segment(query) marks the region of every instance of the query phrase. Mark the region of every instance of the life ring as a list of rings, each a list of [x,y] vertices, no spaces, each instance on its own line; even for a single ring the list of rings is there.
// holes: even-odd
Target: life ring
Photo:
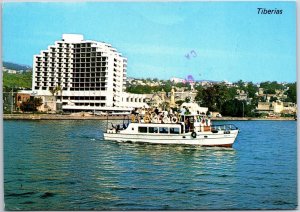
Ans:
[[[131,122],[135,122],[135,115],[132,114],[131,118]]]
[[[172,124],[173,123],[177,123],[178,119],[176,116],[173,116],[171,119]]]
[[[181,120],[181,114],[179,112],[177,115],[177,119],[180,120]]]
[[[145,118],[143,119],[145,123],[149,123],[150,121],[150,117],[147,115],[143,117]]]
[[[196,138],[197,135],[196,132],[192,132],[191,135],[192,138]]]

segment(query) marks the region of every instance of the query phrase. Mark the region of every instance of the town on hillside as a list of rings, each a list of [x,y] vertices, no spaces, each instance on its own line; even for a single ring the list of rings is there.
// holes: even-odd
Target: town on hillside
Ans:
[[[165,80],[156,78],[136,79],[127,76],[127,59],[108,43],[88,40],[84,40],[82,35],[63,34],[62,40],[56,41],[53,45],[49,45],[47,49],[34,56],[33,68],[16,64],[3,62],[3,105],[4,113],[47,113],[72,114],[80,112],[85,112],[93,114],[123,114],[128,113],[136,108],[155,107],[165,110],[171,109],[175,111],[185,107],[195,111],[201,111],[216,117],[226,116],[235,117],[296,117],[297,110],[296,99],[296,82],[284,83],[273,81],[267,81],[259,83],[246,82],[241,80],[234,82],[223,81],[219,82],[208,80],[197,80],[190,74],[184,79],[175,77]]]
[[[139,94],[144,96],[144,102],[150,107],[157,107],[162,109],[166,109],[170,107],[172,88],[174,93],[174,97],[175,107],[179,108],[185,103],[196,103],[212,112],[212,116],[216,116],[251,117],[258,117],[267,116],[271,117],[282,116],[293,116],[297,113],[296,96],[296,83],[288,83],[266,82],[255,84],[248,82],[239,81],[233,83],[225,81],[221,82],[216,82],[205,80],[199,81],[176,78],[171,78],[168,80],[160,80],[156,78],[153,79],[149,78],[143,79],[127,78],[126,83],[126,91],[133,94]],[[25,113],[29,112],[60,113],[63,111],[57,111],[52,108],[45,109],[45,104],[39,100],[30,93],[24,94],[23,91],[31,89],[32,73],[31,69],[21,71],[10,69],[3,67],[4,82],[3,83],[3,103],[4,113]],[[57,102],[60,97],[59,92],[53,94],[53,102]],[[96,114],[100,114],[101,110],[97,110]],[[89,112],[96,112],[91,109]],[[25,77],[29,74],[29,77]],[[103,110],[102,112],[108,112]]]

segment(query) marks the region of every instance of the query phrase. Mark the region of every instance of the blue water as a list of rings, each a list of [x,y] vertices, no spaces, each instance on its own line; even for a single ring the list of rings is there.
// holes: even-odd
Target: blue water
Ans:
[[[180,146],[134,144],[104,141],[102,133],[106,126],[106,122],[90,120],[64,121],[4,121],[4,180],[5,210],[148,210],[231,209],[295,209],[297,205],[297,159],[296,121],[239,121],[229,122],[239,127],[241,131],[233,148],[211,148]]]

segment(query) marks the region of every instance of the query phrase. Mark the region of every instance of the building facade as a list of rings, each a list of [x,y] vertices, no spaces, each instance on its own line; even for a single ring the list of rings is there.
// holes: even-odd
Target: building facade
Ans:
[[[41,51],[39,55],[34,55],[33,68],[32,92],[37,96],[56,96],[56,102],[61,104],[63,111],[89,111],[102,110],[127,111],[132,109],[130,104],[124,104],[124,99],[129,99],[123,97],[126,81],[127,59],[109,44],[90,40],[84,40],[83,35],[73,34],[63,34],[62,40],[56,41],[54,45],[49,46],[47,50]],[[140,99],[137,101],[145,101]]]
[[[278,114],[282,113],[287,114],[293,114],[297,113],[297,104],[291,102],[287,102],[276,101],[272,102],[258,102],[258,105],[256,109],[258,113],[271,113]]]

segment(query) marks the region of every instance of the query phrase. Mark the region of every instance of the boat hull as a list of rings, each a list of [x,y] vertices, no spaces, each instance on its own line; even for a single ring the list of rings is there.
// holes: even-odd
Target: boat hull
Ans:
[[[224,132],[216,133],[209,132],[205,133],[198,133],[193,138],[191,133],[187,133],[175,135],[160,135],[138,134],[112,133],[104,133],[104,140],[110,140],[120,142],[148,143],[155,144],[175,144],[190,145],[209,146],[232,147],[233,143],[234,143],[238,133],[238,130],[232,130],[227,134],[222,133]]]

